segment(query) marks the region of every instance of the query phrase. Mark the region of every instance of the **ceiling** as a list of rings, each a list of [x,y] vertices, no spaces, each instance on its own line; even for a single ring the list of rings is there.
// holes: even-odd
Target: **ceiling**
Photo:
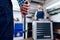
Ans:
[[[45,2],[45,0],[31,0],[30,12],[35,12],[37,8],[37,4],[40,3],[44,4]],[[13,6],[13,10],[18,10],[19,11],[20,10],[19,7],[17,0],[12,0]]]
[[[31,0],[31,3],[30,12],[35,12],[37,8],[38,3],[44,4],[45,2],[45,0]]]
[[[45,0],[31,0],[31,1],[36,3],[40,3],[44,4],[45,2]]]

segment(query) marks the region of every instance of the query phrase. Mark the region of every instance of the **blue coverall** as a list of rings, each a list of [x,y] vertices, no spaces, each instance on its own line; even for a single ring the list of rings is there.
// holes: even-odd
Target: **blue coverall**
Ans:
[[[13,23],[13,10],[11,0],[0,0],[0,40],[13,40],[13,34],[14,30]],[[20,2],[21,0],[20,1],[18,0],[19,6],[20,4]]]

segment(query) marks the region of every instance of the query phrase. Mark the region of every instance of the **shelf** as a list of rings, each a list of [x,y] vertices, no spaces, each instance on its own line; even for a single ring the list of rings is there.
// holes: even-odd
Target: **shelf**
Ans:
[[[50,11],[48,11],[48,13],[53,12],[59,10],[60,10],[60,8],[55,9]]]
[[[60,8],[59,8],[46,12],[51,16],[52,16],[60,13]]]

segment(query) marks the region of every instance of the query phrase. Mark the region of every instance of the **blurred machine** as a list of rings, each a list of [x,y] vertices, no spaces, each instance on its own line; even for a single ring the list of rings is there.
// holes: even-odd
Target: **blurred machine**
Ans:
[[[13,17],[14,15],[13,20],[14,18],[14,29],[13,40],[19,40],[24,39],[24,28],[23,21],[21,15],[19,11],[15,11],[14,9],[13,13],[14,11],[13,15],[14,13]],[[17,15],[18,15],[18,16],[17,17]]]
[[[15,23],[14,28],[14,37],[22,37],[23,35],[23,24],[21,23]]]
[[[32,37],[32,22],[27,22],[27,30],[28,28],[27,34],[27,38]]]
[[[48,21],[33,21],[33,36],[34,40],[53,40],[53,31],[52,28],[53,30],[52,26],[52,22]]]

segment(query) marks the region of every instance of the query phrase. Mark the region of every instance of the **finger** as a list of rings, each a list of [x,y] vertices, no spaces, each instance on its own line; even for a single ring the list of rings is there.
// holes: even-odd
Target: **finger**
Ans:
[[[27,4],[22,5],[28,7],[31,5]]]
[[[28,9],[22,8],[21,11],[25,11],[28,12],[30,10]]]
[[[28,11],[30,10],[22,8],[21,7],[21,11],[29,12]]]
[[[24,6],[28,6],[27,7],[31,5],[29,4],[24,4]]]
[[[25,7],[27,8],[20,8],[23,10],[29,10],[29,7]]]
[[[29,8],[21,8],[21,11],[29,11]]]
[[[31,7],[22,6],[23,8],[28,9]]]
[[[29,12],[29,10],[28,10],[22,10],[20,11]]]
[[[28,14],[28,12],[22,11],[21,10],[22,14]]]
[[[28,14],[28,12],[22,11],[23,14]]]
[[[21,5],[20,9],[23,9],[26,10],[24,9],[29,10],[30,8],[31,7],[22,6]]]

